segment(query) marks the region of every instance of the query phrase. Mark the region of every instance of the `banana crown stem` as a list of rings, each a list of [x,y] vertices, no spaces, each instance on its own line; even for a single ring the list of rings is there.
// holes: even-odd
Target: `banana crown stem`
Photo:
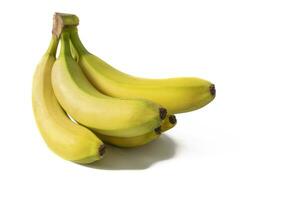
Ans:
[[[63,13],[55,13],[53,19],[53,26],[52,33],[58,37],[59,37],[61,33],[65,27],[72,27],[72,26],[76,27],[79,23],[79,19],[76,15]]]

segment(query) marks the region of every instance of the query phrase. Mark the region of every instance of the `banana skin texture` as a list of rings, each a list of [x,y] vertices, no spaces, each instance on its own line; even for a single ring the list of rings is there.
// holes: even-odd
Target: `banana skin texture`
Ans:
[[[171,115],[166,117],[167,118],[163,120],[161,127],[159,127],[153,131],[150,132],[143,135],[132,137],[116,137],[104,135],[99,132],[95,132],[98,137],[103,141],[107,143],[118,147],[129,148],[137,147],[142,146],[155,140],[159,138],[161,134],[162,133],[174,127],[177,123],[175,115]]]
[[[152,131],[161,125],[162,121],[166,116],[166,109],[148,100],[136,99],[120,99],[107,96],[99,92],[88,80],[83,73],[80,67],[73,58],[71,54],[69,33],[66,29],[61,35],[61,49],[59,57],[55,62],[52,71],[52,84],[56,98],[57,98],[60,104],[67,113],[79,123],[89,128],[94,131],[100,132],[104,135],[122,137],[130,137],[142,135]]]
[[[55,98],[51,82],[51,73],[52,67],[55,61],[55,56],[58,43],[58,39],[56,36],[52,36],[49,48],[42,58],[36,69],[33,80],[32,105],[36,122],[43,138],[51,150],[64,159],[83,164],[90,163],[100,159],[104,153],[105,148],[101,140],[96,137],[91,131],[84,127],[72,122],[68,117]]]
[[[207,80],[190,77],[160,79],[149,79],[132,76],[117,70],[99,58],[88,52],[80,40],[77,29],[74,27],[71,31],[71,40],[75,50],[77,51],[76,56],[77,61],[90,82],[100,91],[109,96],[123,98],[141,98],[150,100],[166,108],[169,114],[181,113],[196,110],[206,105],[214,99],[216,91],[214,85]]]

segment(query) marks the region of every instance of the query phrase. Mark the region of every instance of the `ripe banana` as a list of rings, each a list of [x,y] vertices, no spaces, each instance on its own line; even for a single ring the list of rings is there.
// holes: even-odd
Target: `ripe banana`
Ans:
[[[126,98],[142,98],[150,100],[158,104],[163,106],[167,109],[169,114],[179,113],[191,111],[203,107],[214,99],[215,95],[215,86],[208,81],[202,79],[185,77],[181,78],[157,79],[149,79],[141,78],[129,75],[117,70],[99,58],[89,53],[80,40],[77,29],[78,28],[74,27],[71,33],[71,40],[77,52],[77,56],[78,62],[85,74],[96,88],[105,94],[113,97]]]
[[[141,146],[151,142],[152,141],[158,138],[161,135],[154,131],[152,131],[152,132],[138,136],[125,138],[123,137],[115,137],[104,135],[98,134],[99,138],[105,142],[112,145],[119,147],[123,147],[130,148]]]
[[[89,163],[100,159],[104,153],[104,145],[91,131],[84,127],[74,123],[70,120],[57,101],[54,95],[51,83],[51,70],[55,60],[55,56],[58,43],[58,38],[53,35],[49,47],[37,67],[33,80],[32,99],[32,103],[35,119],[42,136],[49,147],[53,151],[61,157],[65,159],[79,163]]]
[[[59,57],[55,62],[52,71],[52,83],[55,95],[61,105],[67,113],[79,123],[93,130],[109,136],[128,137],[139,136],[151,131],[160,126],[162,121],[166,116],[167,110],[159,106],[159,105],[147,100],[113,98],[105,95],[96,90],[90,82],[89,82],[76,62],[72,57],[70,47],[70,41],[68,29],[66,28],[61,35],[61,49]]]
[[[161,126],[153,131],[150,132],[143,135],[131,137],[117,137],[104,135],[100,133],[96,132],[95,132],[99,138],[105,142],[119,147],[136,147],[144,145],[158,138],[161,134],[161,133],[166,131],[172,128],[176,125],[176,119],[174,115],[171,115],[164,119]]]

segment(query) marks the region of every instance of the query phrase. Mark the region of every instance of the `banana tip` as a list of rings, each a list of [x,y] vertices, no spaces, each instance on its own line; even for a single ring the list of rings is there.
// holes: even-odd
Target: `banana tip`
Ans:
[[[172,124],[176,124],[177,123],[177,119],[176,119],[175,115],[170,115],[169,118],[169,122]]]
[[[162,120],[166,118],[167,112],[168,111],[164,108],[159,108],[160,117]]]
[[[154,129],[154,130],[157,135],[160,135],[161,133],[161,126],[158,127]]]
[[[101,157],[105,154],[106,148],[104,144],[102,144],[99,148],[99,154]]]
[[[216,95],[216,91],[215,86],[214,84],[211,84],[209,88],[211,95],[214,96]]]

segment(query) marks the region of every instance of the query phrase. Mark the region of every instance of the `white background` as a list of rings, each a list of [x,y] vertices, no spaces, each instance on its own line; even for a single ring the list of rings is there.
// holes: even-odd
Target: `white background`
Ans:
[[[1,91],[0,186],[0,199],[74,199],[142,199],[147,200],[170,199],[200,199],[204,200],[217,199],[243,200],[250,199],[300,199],[300,130],[299,126],[300,110],[299,79],[300,55],[300,8],[299,1],[283,0],[227,0],[194,1],[190,0],[154,0],[150,1],[132,0],[89,1],[85,0],[36,0],[2,1],[0,7],[1,35],[0,40],[1,70],[0,86]],[[155,142],[138,149],[124,150],[108,147],[106,157],[100,162],[90,166],[83,166],[62,160],[47,148],[36,127],[31,108],[31,88],[32,76],[36,66],[47,47],[51,36],[52,16],[55,11],[74,13],[80,17],[81,22],[79,27],[81,38],[89,50],[119,69],[138,76],[154,77],[196,76],[210,80],[216,84],[217,98],[206,107],[194,112],[178,115],[178,125]]]

